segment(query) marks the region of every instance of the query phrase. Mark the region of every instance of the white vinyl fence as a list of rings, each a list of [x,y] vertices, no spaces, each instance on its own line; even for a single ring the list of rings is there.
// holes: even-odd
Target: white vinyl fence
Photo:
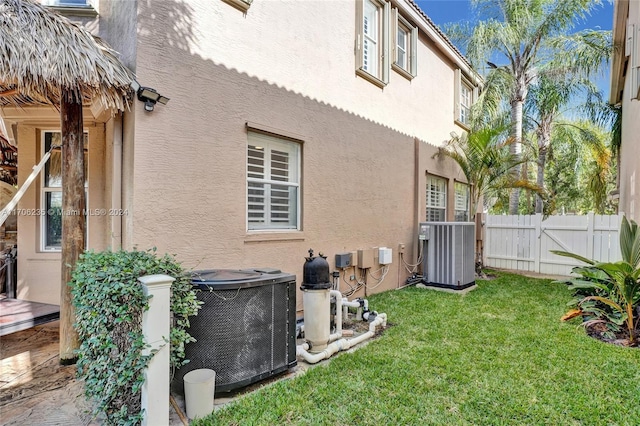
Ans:
[[[554,275],[570,275],[571,269],[582,264],[573,259],[552,254],[549,250],[560,250],[575,253],[587,258],[602,261],[617,261],[621,259],[618,235],[623,215],[596,215],[590,213],[584,216],[571,215],[561,216],[551,216],[544,220],[542,215],[487,215],[485,221],[484,266]]]

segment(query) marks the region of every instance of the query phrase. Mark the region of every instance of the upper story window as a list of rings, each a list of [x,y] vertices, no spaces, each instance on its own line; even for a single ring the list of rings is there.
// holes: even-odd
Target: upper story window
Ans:
[[[639,41],[640,33],[640,27],[636,25],[628,23],[626,30],[625,56],[630,58],[631,73],[630,78],[630,99],[640,99],[640,39]]]
[[[393,9],[392,21],[394,24],[394,38],[392,43],[393,47],[393,61],[392,68],[410,80],[417,75],[417,46],[418,30],[399,14],[397,9]]]
[[[455,182],[454,188],[455,192],[454,221],[458,221],[465,222],[469,221],[469,204],[470,198],[469,189],[469,185],[459,182]]]
[[[470,117],[470,112],[472,96],[472,91],[471,87],[464,82],[462,82],[460,88],[460,114],[459,121],[465,125],[469,125]]]
[[[226,3],[227,3],[243,12],[247,12],[253,1],[254,0],[222,0]]]
[[[358,75],[381,87],[388,83],[389,63],[389,24],[390,6],[387,1],[375,0],[357,0],[357,11],[359,26],[357,33],[356,48],[356,71]]]
[[[296,230],[300,228],[300,171],[301,167],[300,144],[295,142],[256,132],[250,131],[248,135],[247,164],[247,226],[249,230],[274,230],[283,229]]]
[[[471,108],[477,97],[477,91],[470,82],[463,77],[459,69],[455,71],[455,121],[463,127],[468,128],[470,125],[470,120]]]
[[[382,44],[382,40],[380,40],[381,26],[381,8],[377,4],[370,0],[366,0],[363,24],[363,70],[375,76],[379,76],[379,70],[381,66],[381,59],[380,48]]]
[[[59,14],[69,17],[72,19],[79,17],[93,17],[97,16],[97,12],[93,6],[97,4],[98,0],[40,0],[41,4],[51,7]]]
[[[50,6],[73,7],[86,7],[91,6],[90,0],[42,0],[42,4]]]
[[[426,185],[426,221],[446,221],[447,190],[447,183],[445,179],[429,175],[428,174]]]

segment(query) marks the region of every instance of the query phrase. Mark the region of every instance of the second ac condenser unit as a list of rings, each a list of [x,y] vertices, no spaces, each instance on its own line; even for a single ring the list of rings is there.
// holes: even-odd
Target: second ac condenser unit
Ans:
[[[264,268],[245,270],[210,270],[194,272],[192,282],[197,291],[197,298],[204,303],[197,315],[190,318],[190,327],[188,331],[197,341],[185,345],[185,353],[190,362],[179,369],[175,378],[175,384],[178,391],[182,390],[182,380],[185,374],[194,369],[207,368],[216,371],[215,386],[216,393],[231,391],[283,372],[296,365],[296,276],[273,269]]]
[[[423,244],[423,283],[429,286],[461,290],[473,286],[475,282],[475,224],[471,222],[422,222],[420,226],[420,239]]]

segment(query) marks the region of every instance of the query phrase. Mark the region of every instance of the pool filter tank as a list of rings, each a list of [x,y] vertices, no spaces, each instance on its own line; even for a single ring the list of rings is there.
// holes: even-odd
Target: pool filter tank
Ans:
[[[304,327],[305,339],[309,346],[309,353],[315,353],[323,351],[329,343],[330,333],[330,293],[331,285],[329,272],[330,268],[325,256],[321,253],[316,257],[313,256],[313,251],[311,248],[303,268],[303,281],[302,285],[305,323]]]

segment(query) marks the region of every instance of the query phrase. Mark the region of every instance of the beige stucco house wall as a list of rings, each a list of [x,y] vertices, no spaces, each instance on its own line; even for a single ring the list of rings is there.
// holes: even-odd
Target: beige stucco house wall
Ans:
[[[640,141],[638,135],[640,135],[640,102],[638,94],[638,90],[640,79],[640,2],[625,0],[616,0],[614,8],[614,42],[616,46],[612,63],[610,103],[622,107],[622,137],[620,171],[619,169],[620,192],[619,211],[625,213],[627,217],[636,221],[640,220],[640,169],[638,160],[640,156]]]
[[[427,175],[443,178],[447,189],[446,219],[454,220],[454,182],[465,182],[464,175],[451,161],[432,158],[440,144],[465,128],[457,121],[460,76],[472,86],[479,82],[466,61],[410,0],[378,3],[400,16],[415,32],[415,77],[389,67],[386,85],[356,71],[360,58],[358,33],[362,18],[357,1],[254,1],[245,12],[239,9],[243,0],[206,0],[147,2],[99,1],[96,31],[121,53],[143,86],[151,87],[172,100],[166,105],[156,105],[153,112],[145,112],[142,103],[135,101],[133,112],[100,120],[87,119],[87,128],[96,130],[96,145],[91,140],[89,199],[127,212],[121,216],[96,218],[89,223],[91,247],[156,248],[174,254],[190,269],[272,267],[296,274],[301,281],[304,257],[310,247],[327,255],[333,269],[335,254],[383,246],[393,248],[393,260],[385,280],[367,290],[369,294],[401,286],[408,274],[398,255],[398,244],[406,244],[405,260],[416,262],[417,222],[425,220]],[[296,230],[248,230],[247,149],[250,133],[274,137],[299,147],[299,223]],[[57,303],[59,291],[59,255],[36,252],[33,225],[23,219],[19,224],[20,245],[19,284],[22,298]],[[37,158],[37,130],[19,122],[20,175],[22,180]],[[38,206],[36,193],[23,200],[21,207]],[[344,271],[347,282],[354,272]]]

